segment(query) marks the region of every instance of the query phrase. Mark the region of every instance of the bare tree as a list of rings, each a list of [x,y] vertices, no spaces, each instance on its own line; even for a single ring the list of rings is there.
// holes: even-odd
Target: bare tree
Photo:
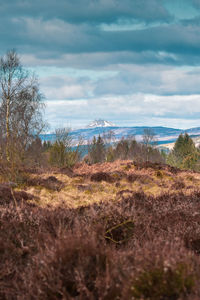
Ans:
[[[11,160],[11,156],[16,155],[16,151],[21,157],[28,145],[41,131],[44,127],[42,112],[44,106],[41,93],[39,91],[38,79],[32,74],[31,74],[22,67],[19,57],[15,51],[15,49],[7,52],[5,56],[1,57],[0,62],[0,120],[1,140],[5,145],[5,156],[8,162]]]
[[[113,130],[110,130],[106,132],[103,132],[102,136],[103,140],[106,145],[110,145],[115,142],[116,139],[115,134]]]
[[[153,146],[154,145],[156,141],[155,139],[155,135],[154,131],[150,128],[145,128],[143,132],[143,137],[142,135],[143,143],[144,145],[148,147],[151,146]]]
[[[62,142],[63,143],[66,150],[68,151],[68,149],[72,147],[73,138],[72,137],[70,133],[71,133],[71,128],[58,128],[56,129],[55,130],[56,141],[58,142]]]
[[[145,130],[144,128],[144,132],[142,137],[144,146],[145,147],[144,149],[146,154],[144,155],[147,162],[148,161],[149,161],[151,151],[156,144],[156,140],[154,131],[150,128],[146,128]]]

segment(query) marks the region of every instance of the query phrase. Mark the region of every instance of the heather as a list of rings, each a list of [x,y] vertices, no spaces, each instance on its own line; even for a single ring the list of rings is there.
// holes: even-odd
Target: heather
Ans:
[[[2,182],[0,186],[0,265],[0,299],[200,299],[199,283],[200,249],[199,212],[200,206],[199,173],[183,171],[167,165],[148,163],[134,164],[130,161],[117,161],[112,163],[96,164],[89,166],[83,163],[78,165],[72,170],[62,168],[21,170],[24,181],[11,191],[9,186]],[[65,200],[67,193],[70,193],[69,201]],[[74,191],[72,197],[70,190]]]

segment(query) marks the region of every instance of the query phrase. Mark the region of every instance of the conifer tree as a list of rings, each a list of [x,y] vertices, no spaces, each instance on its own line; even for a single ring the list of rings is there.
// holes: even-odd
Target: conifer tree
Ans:
[[[88,153],[90,162],[93,163],[97,163],[105,161],[106,151],[104,142],[101,136],[99,135],[97,139],[96,139],[95,135],[93,138],[92,143],[93,144],[89,145]]]
[[[194,169],[196,165],[199,160],[199,153],[193,141],[187,133],[183,134],[180,134],[174,146],[174,148],[168,157],[168,163],[173,165],[177,167]]]

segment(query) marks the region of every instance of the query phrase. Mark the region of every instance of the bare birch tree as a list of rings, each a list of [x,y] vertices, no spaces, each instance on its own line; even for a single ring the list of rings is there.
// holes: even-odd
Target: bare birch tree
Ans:
[[[39,90],[37,78],[22,67],[19,57],[15,51],[15,49],[7,52],[5,56],[1,57],[0,62],[0,118],[1,142],[4,142],[5,156],[8,163],[11,159],[11,156],[16,155],[16,151],[22,157],[28,145],[41,131],[44,126],[42,115],[43,105],[42,96]]]

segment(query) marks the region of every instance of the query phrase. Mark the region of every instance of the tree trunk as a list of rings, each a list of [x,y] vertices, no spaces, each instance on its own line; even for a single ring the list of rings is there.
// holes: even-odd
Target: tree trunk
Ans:
[[[6,103],[6,158],[9,163],[10,159],[10,148],[9,150],[10,146],[10,126],[9,122],[10,116],[10,100],[11,99],[7,98]]]

